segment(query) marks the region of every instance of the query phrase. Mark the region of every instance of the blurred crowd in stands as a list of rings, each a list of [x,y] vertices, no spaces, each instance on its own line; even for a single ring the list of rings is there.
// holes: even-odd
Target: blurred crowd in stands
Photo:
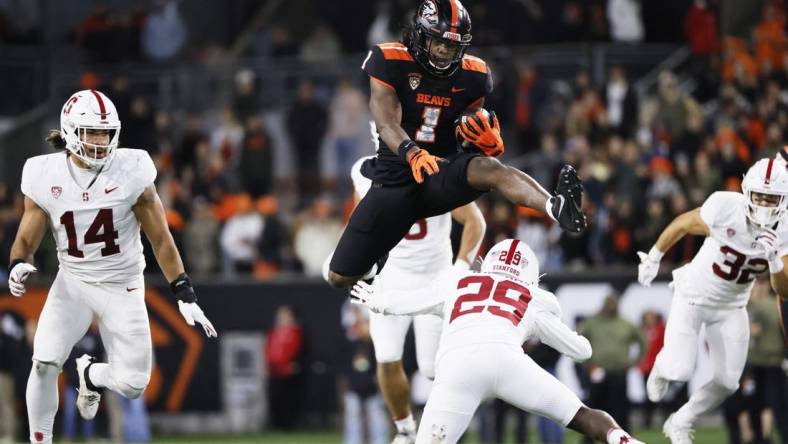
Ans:
[[[524,208],[515,208],[492,194],[479,200],[489,226],[483,249],[503,238],[515,236],[530,243],[547,271],[634,263],[637,250],[647,250],[672,217],[700,205],[714,190],[739,190],[741,176],[755,159],[774,155],[788,141],[788,46],[785,30],[785,9],[782,0],[767,1],[749,39],[718,35],[717,11],[703,0],[695,0],[684,16],[684,31],[692,56],[674,72],[661,71],[654,90],[639,96],[624,65],[607,65],[605,82],[596,84],[588,70],[580,67],[572,79],[544,77],[536,65],[521,57],[502,59],[488,56],[496,85],[485,105],[500,116],[507,150],[502,159],[531,174],[549,190],[564,162],[576,165],[585,184],[584,206],[591,226],[581,237],[563,233],[538,213]],[[100,87],[115,103],[122,119],[121,146],[147,148],[159,170],[157,184],[167,211],[169,224],[192,273],[245,273],[265,280],[286,271],[318,276],[323,259],[331,252],[353,207],[349,168],[358,157],[373,153],[365,77],[300,78],[289,106],[281,108],[265,105],[265,82],[255,70],[241,67],[235,73],[232,98],[213,109],[158,109],[149,92],[135,90],[134,81],[121,74],[107,79],[88,73],[73,88]],[[107,51],[117,56],[165,61],[179,52],[187,33],[175,1],[157,1],[151,10],[136,9],[110,21],[107,9],[100,7],[77,27],[74,38],[102,61],[102,44],[123,41],[128,52]],[[295,55],[306,61],[328,60],[347,50],[348,31],[332,25],[331,14],[299,43],[282,26],[251,26],[245,51],[254,56]],[[649,34],[638,2],[612,0],[585,5],[577,11],[580,33],[575,35],[564,21],[554,41],[596,38],[638,42]],[[486,57],[484,44],[522,41],[537,37],[512,34],[507,26],[484,26],[495,8],[485,9],[485,2],[467,2],[474,18],[474,46],[470,52]],[[398,38],[392,17],[406,15],[405,2],[383,2],[368,12],[373,20],[357,45]],[[14,183],[0,189],[3,252],[8,251],[22,204]],[[665,258],[676,263],[690,258],[697,249],[695,238],[684,238]],[[550,12],[527,0],[518,10],[531,18]],[[624,30],[606,10],[619,7],[632,17]],[[54,258],[46,262],[46,245],[42,252],[43,270],[54,271]],[[562,1],[564,17],[582,2]],[[157,44],[167,40],[171,48]]]

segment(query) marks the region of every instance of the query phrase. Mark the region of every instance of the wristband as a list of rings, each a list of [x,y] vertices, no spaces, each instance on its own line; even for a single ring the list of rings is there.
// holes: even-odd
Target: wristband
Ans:
[[[16,258],[11,261],[8,267],[8,273],[10,274],[14,267],[20,263],[26,263],[26,261],[22,259]]]
[[[651,262],[658,263],[660,262],[665,253],[658,250],[656,246],[653,246],[649,252],[648,254],[648,258]]]
[[[410,139],[406,139],[399,145],[398,150],[398,157],[406,163],[408,163],[407,157],[407,153],[411,148],[416,147],[416,143]]]
[[[186,303],[192,303],[197,301],[196,295],[193,289],[190,279],[186,273],[181,273],[175,280],[170,283],[170,288],[175,298]]]

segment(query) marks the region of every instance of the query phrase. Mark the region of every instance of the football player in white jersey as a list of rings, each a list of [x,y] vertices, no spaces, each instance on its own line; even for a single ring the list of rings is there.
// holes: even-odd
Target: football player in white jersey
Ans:
[[[640,260],[638,281],[648,287],[657,274],[662,256],[685,234],[702,235],[706,238],[700,250],[690,263],[673,271],[673,299],[667,323],[664,343],[647,382],[647,395],[653,403],[664,397],[670,381],[688,381],[694,369],[700,328],[705,324],[706,340],[714,369],[713,379],[692,394],[688,402],[666,420],[663,430],[673,443],[692,443],[692,426],[700,415],[713,409],[737,389],[746,360],[749,340],[749,324],[746,307],[755,278],[768,270],[773,288],[782,296],[788,295],[788,279],[784,267],[788,257],[788,220],[785,212],[788,194],[788,171],[772,159],[761,159],[747,171],[742,184],[743,193],[729,192],[715,192],[698,208],[678,216],[664,230],[649,253],[639,252]]]
[[[539,266],[535,253],[524,243],[515,239],[508,239],[495,245],[487,254],[479,272],[449,270],[431,286],[432,297],[416,301],[404,301],[377,291],[378,284],[357,283],[351,292],[355,302],[366,305],[374,312],[393,315],[432,313],[443,316],[443,330],[436,361],[436,378],[418,430],[416,443],[456,443],[466,429],[479,403],[485,398],[496,397],[524,410],[544,416],[597,440],[611,444],[640,443],[617,425],[607,413],[585,407],[575,394],[523,352],[522,343],[530,337],[537,337],[546,344],[575,360],[587,360],[592,352],[589,341],[567,327],[561,320],[561,309],[554,295],[538,287]]]
[[[57,377],[74,344],[83,336],[95,317],[108,355],[108,363],[93,362],[92,356],[84,355],[77,360],[79,387],[77,406],[83,418],[90,419],[95,416],[100,399],[99,390],[107,388],[131,399],[140,397],[149,382],[152,358],[151,335],[144,298],[143,271],[145,267],[139,228],[145,231],[160,266],[178,302],[179,309],[188,324],[200,323],[208,336],[216,337],[216,331],[197,304],[196,296],[166,223],[165,212],[155,188],[156,168],[146,151],[134,149],[117,148],[121,124],[113,103],[100,91],[82,90],[71,96],[60,111],[60,131],[51,131],[47,141],[56,148],[66,150],[28,159],[24,166],[21,185],[25,208],[10,256],[9,289],[14,296],[23,296],[26,278],[34,271],[33,256],[49,226],[55,239],[60,267],[40,316],[34,340],[33,364],[26,393],[31,443],[52,443],[54,419],[58,405]]]
[[[483,238],[486,225],[480,210],[474,202],[446,214],[419,220],[411,228],[409,232],[390,252],[385,266],[376,279],[380,293],[406,301],[416,301],[430,297],[427,293],[432,281],[452,265],[452,249],[450,236],[453,218],[463,225],[460,248],[454,266],[467,270],[476,254]],[[421,373],[430,379],[434,378],[434,361],[440,338],[442,319],[431,314],[413,316],[386,316],[376,313],[370,313],[370,333],[374,346],[377,363],[377,375],[380,388],[397,429],[393,444],[405,444],[414,442],[416,435],[416,425],[411,412],[409,383],[402,365],[403,348],[409,326],[413,321],[418,366]],[[358,201],[365,195],[373,182],[361,174],[361,164],[371,156],[359,159],[352,167],[351,174]]]

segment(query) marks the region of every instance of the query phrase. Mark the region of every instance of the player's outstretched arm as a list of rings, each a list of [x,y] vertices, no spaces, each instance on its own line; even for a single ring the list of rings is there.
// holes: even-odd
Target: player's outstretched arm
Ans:
[[[483,239],[486,228],[486,223],[482,214],[475,202],[472,202],[456,209],[451,212],[451,217],[463,226],[459,249],[455,263],[463,265],[467,270],[473,262]]]
[[[697,208],[678,216],[666,227],[660,235],[655,244],[648,253],[642,252],[637,252],[641,262],[638,269],[638,279],[641,284],[645,286],[649,286],[659,271],[659,264],[666,251],[668,250],[687,234],[707,236],[710,234],[710,229],[701,216],[701,209]]]
[[[16,236],[10,252],[9,273],[9,289],[14,296],[21,296],[26,290],[24,283],[31,273],[38,270],[33,266],[34,254],[38,248],[48,227],[48,217],[45,211],[41,208],[30,198],[26,196],[24,200],[24,210]]]
[[[356,282],[350,291],[350,303],[367,306],[372,312],[386,315],[407,316],[425,314],[433,314],[438,316],[442,316],[443,301],[436,301],[425,298],[410,305],[397,304],[397,300],[390,304],[376,293],[374,284],[368,284],[361,280]]]
[[[133,207],[134,212],[142,228],[149,240],[158,263],[170,285],[173,293],[178,302],[179,310],[188,324],[193,326],[195,322],[201,324],[207,336],[212,337],[217,337],[216,330],[197,304],[197,299],[189,278],[185,271],[182,260],[167,225],[165,213],[163,206],[154,185],[149,185],[142,193]]]
[[[438,161],[441,159],[418,147],[401,126],[402,114],[402,107],[398,97],[390,86],[382,84],[370,77],[370,109],[380,138],[400,159],[409,164],[415,180],[419,183],[423,182],[425,175],[431,175],[437,173],[439,169]]]

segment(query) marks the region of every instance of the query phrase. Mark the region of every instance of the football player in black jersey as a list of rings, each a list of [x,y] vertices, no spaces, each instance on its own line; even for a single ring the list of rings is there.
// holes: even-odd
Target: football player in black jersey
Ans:
[[[459,0],[422,0],[415,14],[413,24],[405,33],[403,42],[387,43],[374,46],[363,62],[362,69],[368,74],[371,91],[370,106],[379,139],[378,156],[363,164],[362,173],[373,181],[373,186],[354,211],[324,274],[329,283],[336,287],[350,286],[359,279],[373,277],[383,264],[378,264],[408,231],[416,220],[445,213],[475,200],[487,191],[496,190],[512,203],[544,211],[568,231],[578,233],[586,228],[586,219],[580,209],[582,186],[575,170],[570,165],[563,168],[554,196],[550,194],[528,175],[495,159],[504,148],[497,119],[482,109],[485,96],[492,91],[491,73],[484,60],[464,54],[471,41],[471,19]],[[473,144],[479,151],[469,152],[458,150],[457,136]],[[455,137],[455,122],[460,121]]]

